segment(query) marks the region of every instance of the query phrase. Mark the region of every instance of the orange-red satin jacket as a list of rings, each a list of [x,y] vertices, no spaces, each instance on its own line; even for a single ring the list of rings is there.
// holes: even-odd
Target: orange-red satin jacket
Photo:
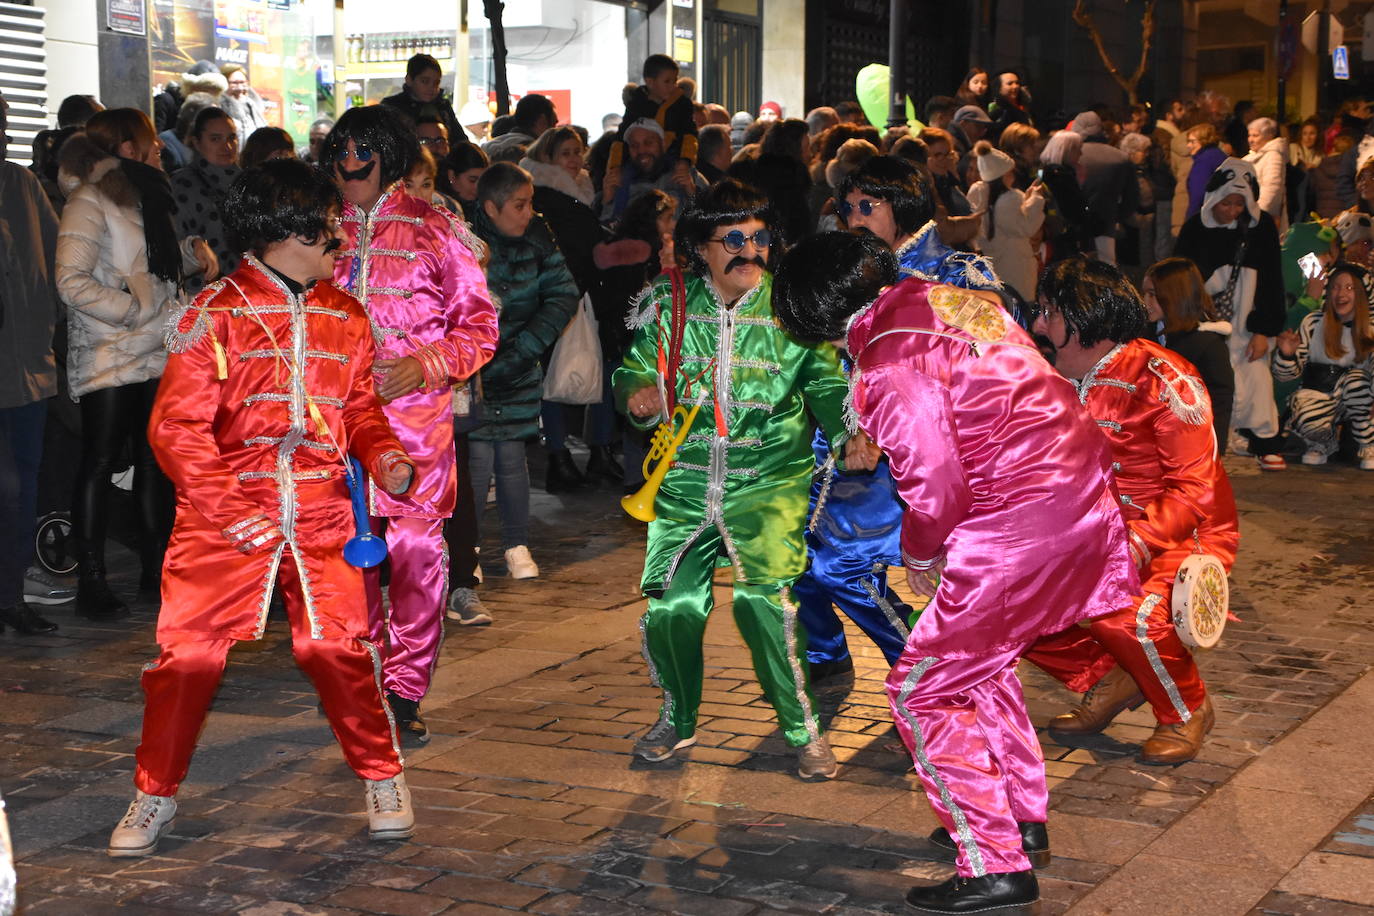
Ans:
[[[355,299],[323,280],[298,296],[253,256],[246,256],[237,271],[206,288],[169,326],[167,343],[170,354],[147,431],[158,461],[177,488],[177,518],[166,555],[159,642],[177,638],[257,638],[262,632],[279,563],[294,563],[313,637],[363,636],[367,632],[361,575],[342,560],[342,548],[354,529],[340,448],[358,458],[370,474],[407,458],[383,414],[373,386],[374,343],[368,319]]]
[[[1145,339],[1136,339],[1116,346],[1077,384],[1080,399],[1111,442],[1113,465],[1133,553],[1142,567],[1165,552],[1196,549],[1217,556],[1229,572],[1234,562],[1239,541],[1237,515],[1232,489],[1217,454],[1209,397],[1194,367],[1181,356]]]

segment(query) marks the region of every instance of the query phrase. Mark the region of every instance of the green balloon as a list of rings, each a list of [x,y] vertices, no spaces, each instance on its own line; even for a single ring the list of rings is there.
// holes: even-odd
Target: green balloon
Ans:
[[[866,66],[857,73],[855,86],[857,99],[869,122],[885,132],[890,110],[889,94],[890,80],[890,71],[887,65],[874,63]],[[909,96],[905,100],[907,122],[913,134],[924,129],[925,125],[917,119],[914,107]]]

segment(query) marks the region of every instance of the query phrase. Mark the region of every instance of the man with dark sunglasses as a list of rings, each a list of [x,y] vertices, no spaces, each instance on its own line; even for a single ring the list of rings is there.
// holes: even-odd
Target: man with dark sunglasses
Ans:
[[[389,614],[383,607],[378,570],[366,573],[373,641],[388,644],[382,675],[387,698],[404,740],[423,745],[429,736],[418,706],[428,690],[442,637],[448,566],[442,523],[453,514],[458,484],[452,418],[452,386],[466,380],[492,358],[498,337],[497,318],[476,253],[484,247],[461,221],[405,193],[402,181],[420,154],[416,134],[404,116],[388,106],[369,106],[346,111],[324,142],[324,156],[345,199],[342,234],[347,241],[335,270],[335,281],[363,303],[378,341],[374,377],[387,419],[414,460],[419,484],[407,495],[393,496],[373,488],[369,505],[375,527],[385,527],[390,561]]]
[[[817,718],[805,661],[806,638],[790,591],[806,564],[804,532],[813,459],[809,446],[812,415],[841,446],[848,438],[841,421],[846,384],[833,346],[805,345],[781,332],[773,317],[769,266],[778,241],[766,200],[758,191],[730,178],[703,193],[677,226],[675,247],[688,264],[678,298],[668,277],[662,277],[641,294],[631,312],[636,335],[612,381],[620,408],[641,428],[674,419],[674,404],[698,411],[672,461],[655,499],[641,588],[649,600],[641,625],[644,652],[652,680],[665,692],[659,721],[633,746],[636,756],[658,762],[695,743],[703,680],[702,637],[713,605],[712,576],[718,564],[734,568],[734,617],[750,650],[762,689],[775,710],[787,744],[797,750],[801,778],[832,778],[839,768]],[[851,460],[861,461],[857,445]]]

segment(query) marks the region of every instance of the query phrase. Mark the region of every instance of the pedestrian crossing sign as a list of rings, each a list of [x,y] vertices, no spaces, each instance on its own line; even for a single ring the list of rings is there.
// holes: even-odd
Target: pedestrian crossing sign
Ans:
[[[1350,70],[1348,52],[1347,46],[1339,45],[1332,49],[1333,76],[1337,79],[1346,80],[1350,79]]]

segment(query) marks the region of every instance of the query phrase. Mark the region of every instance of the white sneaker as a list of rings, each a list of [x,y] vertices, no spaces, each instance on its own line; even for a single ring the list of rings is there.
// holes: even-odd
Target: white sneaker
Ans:
[[[112,833],[107,851],[110,857],[139,857],[154,854],[160,837],[170,826],[177,810],[175,798],[170,796],[157,796],[138,791],[123,818]]]
[[[1228,446],[1229,450],[1232,455],[1243,457],[1248,457],[1252,456],[1248,439],[1233,430],[1229,435]]]
[[[366,802],[369,819],[369,838],[373,841],[407,839],[413,834],[414,818],[410,794],[402,772],[391,778],[382,780],[364,780],[366,788]]]
[[[1360,449],[1358,453],[1360,469],[1365,470],[1374,471],[1374,447],[1365,447]]]
[[[455,588],[450,596],[448,609],[446,615],[449,619],[454,620],[465,626],[489,625],[494,620],[485,608],[475,590],[468,588]]]
[[[514,579],[524,579],[537,578],[539,574],[539,569],[532,558],[527,546],[522,545],[505,550],[505,559],[509,575]]]
[[[1326,464],[1329,457],[1325,451],[1318,449],[1308,449],[1302,456],[1301,461],[1303,465],[1317,466]]]

